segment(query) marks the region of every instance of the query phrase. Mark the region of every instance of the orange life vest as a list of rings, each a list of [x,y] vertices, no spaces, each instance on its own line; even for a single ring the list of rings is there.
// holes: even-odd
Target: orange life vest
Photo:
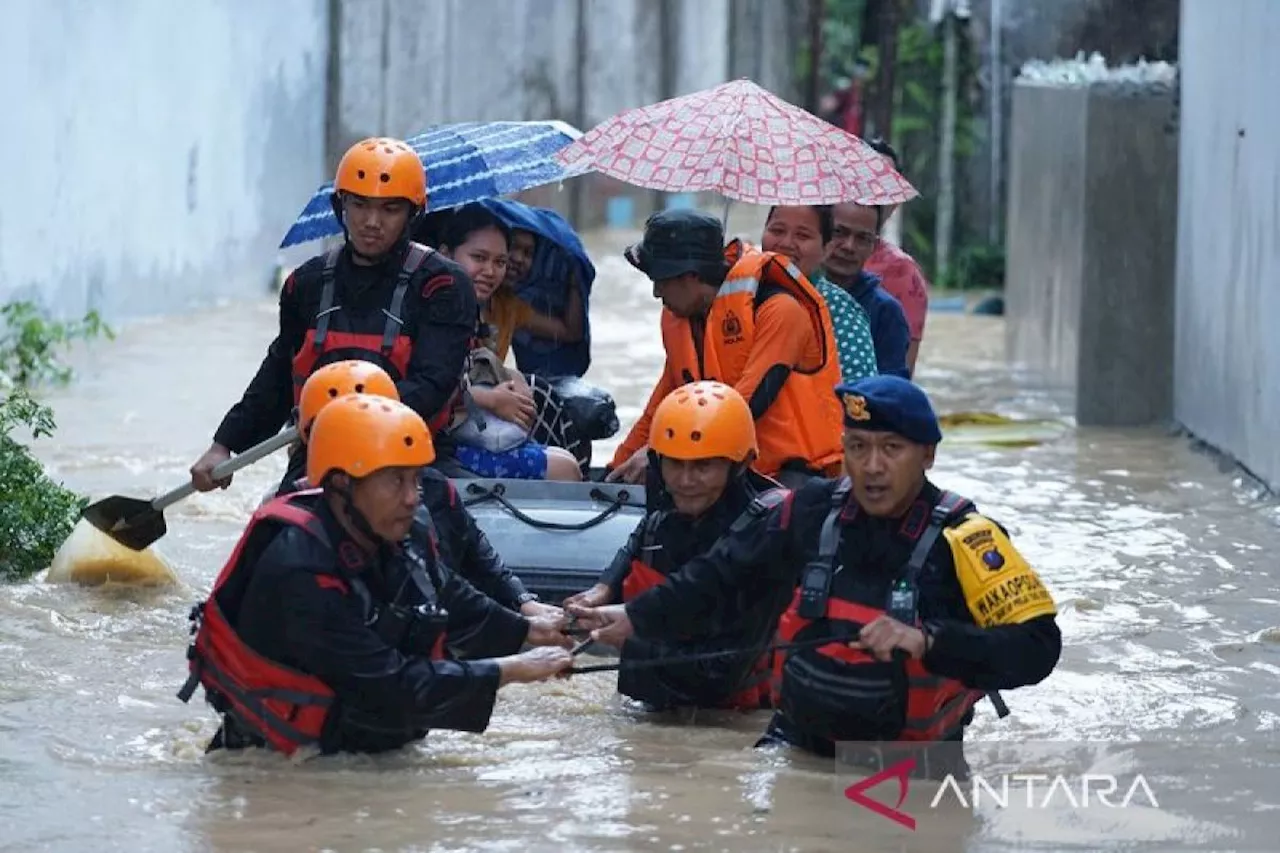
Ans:
[[[434,251],[429,248],[411,241],[406,251],[389,307],[384,311],[386,321],[381,334],[355,331],[342,311],[342,307],[334,304],[336,289],[335,273],[342,247],[335,248],[326,253],[322,273],[322,290],[318,312],[306,334],[302,345],[292,360],[292,377],[295,406],[299,402],[302,388],[314,370],[323,365],[343,359],[362,359],[378,364],[398,383],[407,375],[413,348],[413,339],[405,333],[402,315],[404,302],[412,276]],[[436,432],[447,424],[453,405],[447,405],[428,424]]]
[[[842,380],[830,313],[820,294],[792,262],[778,253],[762,252],[735,240],[726,249],[726,259],[732,265],[712,304],[705,326],[701,359],[695,346],[691,323],[664,308],[661,318],[662,337],[672,379],[677,386],[700,380],[716,380],[735,386],[740,382],[755,344],[756,295],[762,286],[773,286],[798,300],[810,317],[810,331],[819,341],[820,359],[812,364],[786,365],[792,371],[772,405],[756,422],[760,455],[753,467],[765,475],[776,475],[787,462],[796,461],[827,476],[837,474],[843,456],[840,441],[842,419],[833,388]]]
[[[217,711],[233,715],[241,725],[264,739],[269,746],[289,756],[301,747],[319,743],[335,701],[334,691],[321,679],[268,659],[242,642],[233,625],[257,557],[271,540],[276,523],[297,526],[332,550],[330,539],[311,506],[322,494],[322,490],[308,490],[277,497],[256,510],[217,578],[207,599],[193,608],[191,615],[193,639],[188,648],[189,676],[177,697],[187,703],[199,684],[205,688],[207,698]],[[352,589],[348,579],[338,573],[336,552],[333,571],[317,571],[321,583],[348,592]],[[441,629],[432,642],[430,656],[434,660],[445,659],[446,633]],[[432,527],[429,539],[433,551],[437,548]]]
[[[816,648],[776,652],[774,659],[774,699],[786,715],[804,727],[809,720],[857,728],[859,718],[897,732],[879,737],[863,737],[856,731],[809,731],[815,735],[835,740],[941,741],[959,733],[970,711],[984,694],[959,682],[929,673],[918,660],[885,663],[838,640]],[[848,493],[847,479],[834,491],[832,505],[821,529],[818,554],[806,569],[805,577],[778,625],[778,644],[794,643],[802,632],[821,637],[832,633],[833,623],[865,625],[887,612],[906,624],[919,625],[915,602],[917,579],[938,536],[951,519],[973,508],[968,501],[946,491],[929,515],[928,523],[917,535],[912,555],[892,590],[888,605],[859,601],[841,593],[839,555],[840,523]],[[902,709],[902,718],[895,722],[885,716],[889,707]],[[821,613],[817,618],[802,616],[802,611]],[[890,694],[905,690],[905,698]]]
[[[632,560],[629,571],[622,584],[623,601],[628,602],[665,581],[666,575],[654,567],[644,556],[652,551],[657,545],[656,536],[665,512],[652,512],[645,519],[641,541],[640,556]],[[761,656],[739,689],[721,702],[720,707],[739,710],[756,710],[772,707],[772,694],[770,662],[772,658],[767,652]]]

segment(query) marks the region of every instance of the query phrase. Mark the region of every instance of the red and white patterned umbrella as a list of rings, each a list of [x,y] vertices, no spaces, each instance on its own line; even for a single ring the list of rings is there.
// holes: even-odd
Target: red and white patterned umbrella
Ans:
[[[623,112],[599,124],[555,155],[565,168],[593,170],[639,187],[676,192],[714,191],[742,202],[766,205],[858,203],[872,205],[896,204],[915,198],[919,193],[892,167],[892,163],[856,137],[783,100],[749,80],[741,79],[692,94]]]

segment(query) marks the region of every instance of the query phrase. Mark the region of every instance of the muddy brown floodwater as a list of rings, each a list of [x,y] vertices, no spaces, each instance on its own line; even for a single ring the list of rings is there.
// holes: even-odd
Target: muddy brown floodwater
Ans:
[[[202,756],[215,717],[198,699],[184,706],[173,695],[184,679],[188,607],[207,590],[253,505],[283,471],[280,457],[240,474],[232,490],[195,497],[167,511],[170,532],[159,546],[184,580],[175,590],[85,589],[34,582],[0,588],[0,848],[69,851],[543,850],[1102,850],[1131,837],[1144,849],[1276,849],[1279,812],[1280,622],[1276,584],[1277,508],[1181,439],[1157,430],[1069,430],[1057,441],[1027,449],[942,444],[935,481],[969,496],[1009,527],[1019,548],[1044,576],[1059,604],[1065,647],[1061,665],[1043,684],[1006,695],[1013,716],[999,721],[984,703],[968,736],[976,744],[1040,741],[1164,741],[1133,759],[1161,795],[1181,784],[1206,789],[1179,807],[1099,811],[937,808],[911,833],[844,798],[848,778],[823,760],[752,750],[767,715],[703,714],[693,718],[646,718],[620,701],[607,674],[503,690],[490,730],[481,736],[443,732],[394,755],[291,763],[273,755]],[[60,430],[37,451],[68,484],[86,493],[150,495],[177,484],[253,371],[275,328],[274,300],[264,300],[127,326],[116,340],[77,357],[78,381],[53,397]],[[941,411],[988,410],[1019,416],[1058,416],[1054,394],[1021,383],[1003,363],[1001,318],[931,314],[918,377]],[[646,283],[618,257],[617,235],[593,238],[600,274],[593,297],[594,365],[588,379],[613,389],[625,428],[639,410],[661,364],[656,307]],[[616,441],[597,445],[603,458]]]

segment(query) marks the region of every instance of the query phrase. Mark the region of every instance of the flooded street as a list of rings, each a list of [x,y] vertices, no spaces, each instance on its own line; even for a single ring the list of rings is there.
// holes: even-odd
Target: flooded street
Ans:
[[[504,851],[707,850],[753,851],[1106,849],[1107,832],[1089,836],[1070,815],[951,811],[912,834],[849,802],[829,760],[753,751],[768,714],[704,714],[693,720],[644,718],[618,698],[611,673],[502,690],[490,730],[481,736],[441,732],[395,755],[292,763],[273,755],[203,757],[216,718],[198,696],[185,706],[173,696],[186,676],[187,610],[207,591],[251,510],[283,473],[283,453],[237,476],[231,490],[192,498],[166,511],[170,533],[158,545],[184,582],[172,590],[85,589],[34,582],[0,588],[0,850],[261,851],[340,850]],[[1059,668],[1043,684],[1005,694],[1013,715],[1000,721],[985,702],[967,736],[975,741],[1186,741],[1187,749],[1152,749],[1139,760],[1141,771],[1183,782],[1204,777],[1206,754],[1231,764],[1232,785],[1210,792],[1183,811],[1141,818],[1142,849],[1265,849],[1280,828],[1280,600],[1276,577],[1280,512],[1182,439],[1156,430],[1070,430],[1057,441],[1026,449],[943,443],[933,477],[941,486],[963,493],[1005,526],[1058,600],[1065,647]],[[132,324],[76,361],[78,380],[52,398],[60,429],[37,452],[69,486],[85,493],[151,496],[178,484],[254,371],[277,323],[273,297],[214,309],[179,319]],[[977,409],[1027,417],[1057,417],[1054,394],[1021,385],[1004,365],[1002,319],[934,313],[928,322],[918,378],[942,413]],[[624,263],[616,235],[593,242],[599,274],[592,299],[593,381],[615,393],[624,432],[639,412],[662,363],[657,307],[646,281]],[[1038,841],[1028,828],[1058,821],[1062,842]],[[605,462],[621,435],[596,445],[596,464]],[[1118,812],[1107,820],[1128,827],[1137,813]]]

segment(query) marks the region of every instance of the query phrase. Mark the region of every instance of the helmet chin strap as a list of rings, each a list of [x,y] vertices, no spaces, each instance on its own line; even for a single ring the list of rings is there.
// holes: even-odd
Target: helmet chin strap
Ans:
[[[661,461],[661,456],[651,449],[646,452],[652,479],[656,484],[661,494],[667,501],[672,501],[662,474]],[[749,468],[749,462],[745,460],[741,462],[734,462],[731,467],[726,489],[734,483],[745,481]]]
[[[336,491],[342,504],[343,512],[356,530],[376,547],[386,543],[385,539],[374,531],[361,511],[355,506],[353,492],[353,481],[349,476],[344,486]]]
[[[368,262],[369,265],[378,265],[390,257],[399,255],[410,241],[410,236],[413,225],[423,212],[421,208],[414,206],[398,238],[387,251],[379,255],[368,255],[359,251],[351,240],[349,231],[343,214],[342,202],[338,191],[330,194],[330,204],[341,227],[345,244],[353,256]]]

